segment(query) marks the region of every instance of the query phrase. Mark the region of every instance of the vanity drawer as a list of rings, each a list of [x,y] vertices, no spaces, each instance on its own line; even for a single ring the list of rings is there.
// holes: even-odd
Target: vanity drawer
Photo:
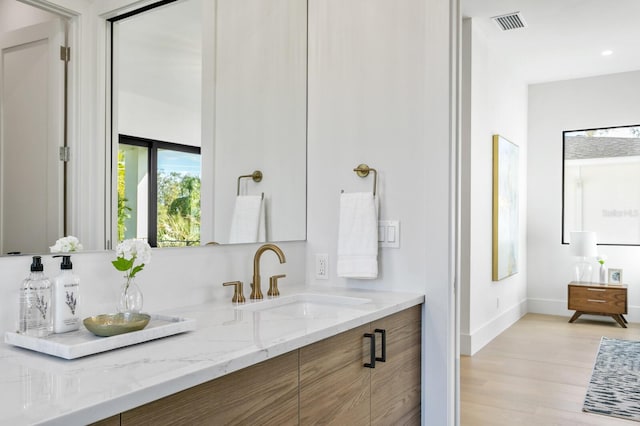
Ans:
[[[594,312],[606,314],[627,314],[627,287],[587,286],[582,285],[578,286],[570,285],[568,299],[568,309],[573,310],[587,312]]]

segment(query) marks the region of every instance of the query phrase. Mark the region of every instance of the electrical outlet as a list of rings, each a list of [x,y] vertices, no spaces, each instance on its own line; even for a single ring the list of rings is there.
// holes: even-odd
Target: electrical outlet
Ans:
[[[498,296],[497,300],[496,307],[497,308],[499,309],[500,305],[500,300]]]
[[[315,269],[316,273],[315,274],[317,279],[327,280],[329,276],[328,270],[329,268],[329,259],[328,254],[316,254]]]

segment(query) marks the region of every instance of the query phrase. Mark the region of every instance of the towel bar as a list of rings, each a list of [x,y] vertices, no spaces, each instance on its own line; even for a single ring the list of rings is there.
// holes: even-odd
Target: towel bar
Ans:
[[[364,164],[360,164],[355,168],[352,170],[357,173],[358,176],[363,178],[368,176],[370,172],[374,172],[373,191],[373,195],[375,196],[376,195],[377,183],[377,170],[373,168],[370,168],[368,165]]]
[[[252,173],[253,174],[239,176],[237,180],[237,195],[240,195],[240,180],[243,178],[250,178],[255,182],[260,182],[262,179],[263,175],[261,171],[257,170]]]

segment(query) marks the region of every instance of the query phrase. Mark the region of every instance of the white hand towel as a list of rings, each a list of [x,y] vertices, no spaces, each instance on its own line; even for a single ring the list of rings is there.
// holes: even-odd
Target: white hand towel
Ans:
[[[262,196],[237,196],[232,219],[230,232],[229,243],[252,243],[264,241],[264,213]]]
[[[366,193],[341,193],[338,239],[337,275],[343,277],[365,279],[376,279],[378,274],[378,265],[377,261],[378,245],[377,210],[376,201],[372,192]]]
[[[266,235],[266,202],[262,194],[261,198],[258,227],[257,242],[267,242]]]

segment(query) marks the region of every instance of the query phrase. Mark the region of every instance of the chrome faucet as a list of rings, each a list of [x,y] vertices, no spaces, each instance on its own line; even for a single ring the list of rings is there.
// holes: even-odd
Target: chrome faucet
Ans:
[[[267,251],[273,251],[278,257],[281,264],[285,263],[286,259],[284,254],[278,246],[274,244],[269,243],[263,245],[258,248],[255,254],[253,264],[253,280],[251,284],[252,291],[251,292],[250,299],[263,299],[263,295],[261,289],[260,264],[260,260],[263,253]]]

